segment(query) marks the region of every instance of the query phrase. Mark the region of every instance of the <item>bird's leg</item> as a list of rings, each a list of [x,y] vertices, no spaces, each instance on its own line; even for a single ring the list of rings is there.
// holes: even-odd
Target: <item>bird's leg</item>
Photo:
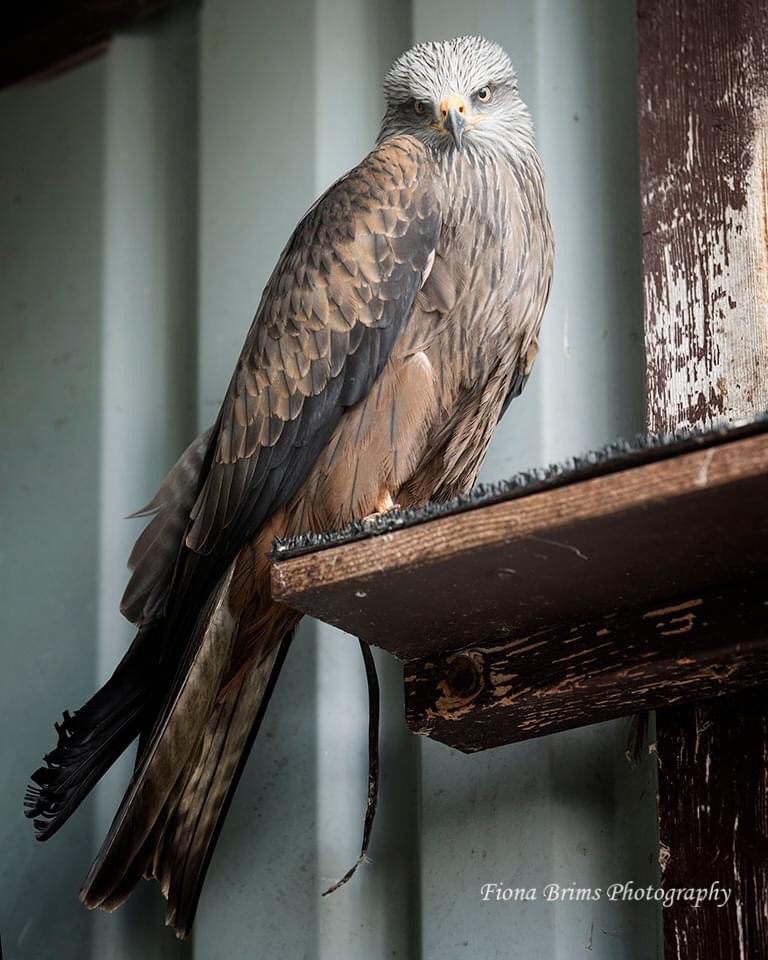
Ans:
[[[400,505],[394,502],[390,491],[386,489],[380,491],[375,501],[375,511],[372,513],[363,517],[363,522],[367,522],[394,509],[399,509]]]
[[[539,346],[538,337],[534,337],[531,342],[525,354],[523,372],[525,376],[529,376],[531,372],[539,351]]]
[[[384,490],[379,493],[375,503],[375,512],[378,514],[382,514],[397,507],[393,500],[390,490]]]

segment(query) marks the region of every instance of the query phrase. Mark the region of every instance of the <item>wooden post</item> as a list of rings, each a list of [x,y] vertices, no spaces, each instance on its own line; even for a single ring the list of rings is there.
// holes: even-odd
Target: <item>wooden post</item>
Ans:
[[[714,421],[738,419],[768,409],[768,106],[768,11],[765,0],[639,0],[639,101],[649,427],[655,431],[710,424]]]
[[[664,910],[665,960],[758,960],[768,954],[768,698],[765,688],[688,706],[670,707],[657,713],[657,748],[659,759],[659,800],[660,852],[664,886],[669,889],[710,887],[713,882],[732,893],[727,903],[719,906],[708,902],[696,909],[684,901]]]
[[[764,0],[638,0],[639,92],[649,429],[659,431],[735,420],[768,408],[768,12]],[[744,693],[706,704],[665,709],[658,712],[660,858],[665,887],[699,887],[718,881],[733,890],[728,906],[680,904],[664,911],[665,960],[728,960],[768,956],[768,691]]]

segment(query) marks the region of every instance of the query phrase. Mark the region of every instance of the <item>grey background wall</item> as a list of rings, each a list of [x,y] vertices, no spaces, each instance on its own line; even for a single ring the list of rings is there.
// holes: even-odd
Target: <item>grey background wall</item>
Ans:
[[[469,757],[412,737],[403,729],[398,666],[379,656],[385,692],[382,801],[369,863],[345,889],[322,901],[318,893],[356,857],[365,791],[365,693],[356,641],[317,623],[303,625],[214,856],[193,939],[180,948],[160,925],[162,909],[152,888],[115,916],[85,914],[76,891],[128,773],[123,763],[55,841],[37,846],[19,808],[26,777],[51,742],[51,725],[60,709],[78,705],[110,670],[130,637],[116,610],[135,523],[120,519],[144,502],[187,439],[213,419],[262,287],[293,225],[321,190],[369,149],[381,117],[380,80],[390,61],[413,41],[481,31],[509,49],[536,121],[558,245],[556,279],[535,377],[499,429],[483,474],[491,480],[642,429],[641,290],[634,89],[634,4],[629,0],[398,0],[385,6],[370,0],[209,0],[116,38],[106,57],[53,79],[0,92],[0,270],[0,475],[1,705],[4,736],[0,786],[0,930],[8,958],[125,958],[182,955],[208,960],[222,956],[481,958],[578,957],[645,960],[656,956],[656,912],[636,903],[482,903],[480,884],[600,886],[616,881],[654,882],[653,767],[629,768],[624,759],[626,723],[609,724]]]
[[[88,807],[61,839],[52,858],[33,843],[20,809],[30,758],[50,743],[52,698],[63,697],[74,704],[86,696],[95,678],[94,663],[98,651],[99,409],[102,250],[100,240],[104,62],[100,62],[62,78],[55,84],[13,91],[0,97],[2,218],[0,391],[2,510],[0,518],[0,590],[2,594],[2,763],[0,767],[0,929],[6,954],[43,958],[50,949],[49,929],[65,929],[81,955],[89,956],[90,920],[62,892],[92,841],[92,811]]]

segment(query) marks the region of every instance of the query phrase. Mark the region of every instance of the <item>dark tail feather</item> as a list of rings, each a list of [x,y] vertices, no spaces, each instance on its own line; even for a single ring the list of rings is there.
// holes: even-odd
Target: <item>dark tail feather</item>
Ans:
[[[106,838],[81,891],[81,898],[88,907],[106,906],[145,847],[174,794],[177,782],[197,748],[207,720],[215,706],[222,679],[226,674],[237,629],[237,617],[229,607],[228,592],[233,566],[227,573],[208,599],[189,642],[190,656],[184,655],[185,667],[168,690],[136,769]]]
[[[115,863],[110,851],[122,846],[120,836],[114,833],[94,865],[81,893],[86,905],[113,911],[125,901],[142,875],[158,881],[168,901],[166,924],[175,927],[178,937],[184,937],[191,928],[205,876],[227,811],[267,706],[290,641],[290,635],[269,654],[246,673],[237,687],[228,689],[228,697],[215,703],[195,747],[161,810],[148,814],[156,817],[146,838],[131,860]],[[152,784],[144,782],[146,793],[153,793]],[[138,777],[147,777],[146,768]]]
[[[259,728],[290,643],[289,635],[279,646],[245,676],[239,689],[231,695],[230,701],[221,703],[210,720],[198,755],[186,772],[184,788],[168,821],[149,872],[158,879],[168,902],[166,923],[176,929],[177,936],[184,937],[191,929],[205,877],[232,798]]]
[[[230,680],[238,646],[246,641],[239,635],[252,621],[241,621],[241,610],[230,603],[230,587],[235,566],[234,561],[208,598],[198,617],[170,687],[145,740],[134,775],[108,834],[80,893],[85,906],[113,910],[125,899],[142,874],[156,877],[169,901],[168,921],[183,935],[189,927],[216,836],[247,751],[272,688],[275,669],[286,643],[277,639],[290,633],[296,618],[279,629],[268,609],[251,611],[259,625],[264,614],[263,653],[234,685]]]
[[[145,718],[147,681],[157,663],[160,646],[155,625],[140,628],[131,646],[107,683],[82,707],[72,715],[65,711],[61,724],[56,724],[58,743],[54,750],[44,758],[45,764],[33,773],[25,798],[25,815],[33,820],[38,840],[47,840],[63,825],[102,776],[137,736]]]

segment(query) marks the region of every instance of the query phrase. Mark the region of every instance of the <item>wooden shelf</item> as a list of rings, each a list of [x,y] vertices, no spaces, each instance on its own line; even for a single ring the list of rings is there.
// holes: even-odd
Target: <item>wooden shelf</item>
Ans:
[[[655,460],[622,466],[603,464],[599,474],[500,502],[275,562],[272,591],[277,599],[379,646],[405,661],[406,716],[411,729],[464,750],[476,750],[631,713],[639,709],[713,696],[768,681],[768,588],[768,434],[763,428],[751,435],[714,436],[694,449],[661,450]]]

